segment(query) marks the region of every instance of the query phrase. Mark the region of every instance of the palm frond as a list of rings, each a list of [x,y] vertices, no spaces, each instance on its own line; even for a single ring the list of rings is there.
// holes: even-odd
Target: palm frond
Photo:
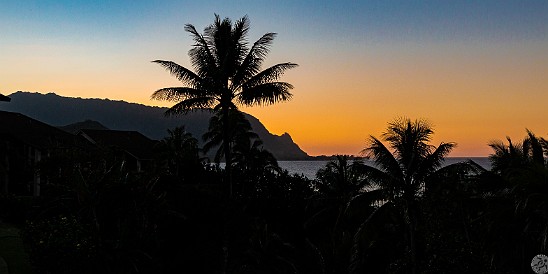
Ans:
[[[169,108],[165,113],[166,116],[169,116],[188,113],[189,111],[206,108],[211,108],[215,102],[215,98],[211,97],[198,97],[194,98],[189,98],[182,101]]]
[[[488,143],[488,144],[494,151],[494,155],[503,155],[507,153],[507,148],[505,144],[501,141],[499,140],[495,140]]]
[[[219,149],[222,149],[222,146],[220,146],[222,143],[222,136],[217,135],[213,136],[207,134],[209,133],[206,133],[201,137],[208,142],[204,143],[203,150],[206,154],[207,153],[212,149],[216,147],[219,147]]]
[[[429,189],[435,186],[448,181],[447,178],[459,178],[459,176],[477,176],[487,171],[479,165],[471,160],[460,162],[447,165],[436,170],[424,179],[426,189]]]
[[[392,181],[396,178],[390,173],[385,172],[375,167],[370,166],[368,165],[364,165],[361,169],[361,170],[365,175],[366,179],[371,185],[385,187]]]
[[[523,146],[518,144],[519,145],[515,145],[512,141],[510,137],[507,137],[508,145],[508,150],[510,154],[510,156],[515,157],[519,157],[523,155]]]
[[[216,115],[210,119],[208,131],[202,135],[202,140],[205,142],[202,149],[204,153],[208,153],[212,148],[217,148],[214,158],[214,162],[219,163],[221,159],[224,155],[223,136],[221,132],[222,128],[221,119]]]
[[[273,82],[269,83],[266,83],[255,86],[248,89],[244,89],[238,94],[237,99],[239,103],[250,106],[253,105],[268,105],[276,103],[282,101],[287,101],[291,99],[293,95],[288,91],[294,87],[290,84],[285,82]]]
[[[376,186],[382,189],[386,199],[391,199],[399,195],[401,191],[403,183],[402,182],[401,177],[397,177],[392,173],[383,171],[375,167],[366,165],[363,169],[366,178],[365,179],[369,184],[371,186]]]
[[[292,63],[283,63],[272,66],[258,73],[245,82],[241,84],[242,88],[251,88],[255,86],[270,82],[275,81],[288,70],[296,67],[299,65]]]
[[[199,87],[202,81],[200,77],[190,70],[174,62],[170,61],[158,60],[154,60],[153,63],[158,63],[168,71],[180,81],[192,87]]]
[[[528,129],[526,129],[528,136],[526,140],[528,141],[530,149],[530,155],[532,162],[542,165],[544,165],[544,156],[542,144],[542,140],[541,140],[535,136],[533,132],[532,132]]]
[[[256,75],[260,70],[263,61],[268,53],[273,40],[277,34],[274,33],[266,33],[259,39],[255,42],[241,63],[237,73],[232,80],[233,84],[233,88],[239,87],[254,75]]]
[[[247,17],[244,17],[237,21],[236,24],[232,25],[232,21],[228,18],[221,20],[217,14],[215,23],[206,30],[204,36],[215,56],[219,70],[219,79],[227,80],[237,72],[241,62],[247,50],[247,45],[244,34],[247,33],[248,25],[249,25]]]
[[[191,59],[192,66],[197,70],[198,75],[203,78],[211,77],[217,73],[217,62],[215,56],[212,52],[210,44],[196,29],[193,25],[187,24],[184,29],[191,34],[195,43],[191,49],[188,53]],[[205,32],[206,34],[208,29],[207,27]]]
[[[384,140],[388,142],[398,157],[407,169],[412,169],[408,165],[414,162],[415,157],[423,157],[429,154],[431,150],[431,146],[425,144],[430,141],[433,131],[427,121],[423,120],[419,120],[411,121],[409,118],[403,117],[402,118],[398,118],[388,124],[388,130],[382,136]]]
[[[540,140],[543,148],[545,152],[546,157],[548,157],[548,140],[545,139],[541,137]]]
[[[370,145],[361,152],[370,158],[373,158],[376,164],[384,171],[390,173],[394,176],[402,178],[403,174],[401,169],[397,160],[394,156],[382,142],[373,136],[370,136],[369,143]]]
[[[306,243],[310,249],[312,249],[314,255],[316,255],[318,262],[319,268],[321,272],[319,273],[324,274],[326,273],[326,260],[319,247],[317,247],[307,236],[306,238]]]
[[[431,174],[433,173],[441,167],[446,157],[452,150],[457,145],[454,143],[441,143],[435,150],[434,152],[428,155],[425,159],[421,161],[419,166],[415,174],[418,176],[414,179],[421,181]]]
[[[375,189],[377,190],[373,190],[365,192],[360,193],[354,196],[347,202],[345,207],[345,211],[348,211],[355,207],[362,208],[376,204],[374,203],[385,201],[386,197],[385,190],[381,189]]]
[[[208,96],[208,92],[204,90],[196,89],[188,87],[170,87],[168,88],[163,88],[156,91],[151,95],[151,99],[157,100],[172,101],[179,102],[177,101],[186,100],[192,98],[196,98]]]
[[[238,45],[237,49],[236,49],[238,53],[237,56],[238,63],[241,63],[243,59],[244,60],[247,50],[248,52],[247,41],[247,35],[249,31],[250,27],[250,23],[247,15],[238,20],[234,25],[232,33],[233,33],[233,40],[238,41],[237,45]]]
[[[524,146],[521,144],[514,144],[511,139],[512,138],[507,137],[508,145],[505,144],[501,141],[493,141],[488,144],[493,149],[494,153],[488,156],[492,167],[492,171],[499,173],[507,173],[513,169],[522,167],[527,163],[527,158],[525,154],[527,149],[524,150]],[[528,147],[528,143],[524,141],[525,147]]]

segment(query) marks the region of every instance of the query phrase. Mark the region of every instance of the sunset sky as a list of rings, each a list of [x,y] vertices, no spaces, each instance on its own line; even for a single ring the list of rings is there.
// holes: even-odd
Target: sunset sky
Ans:
[[[278,32],[265,66],[287,61],[298,63],[299,67],[290,71],[281,79],[295,85],[293,101],[265,107],[242,108],[257,118],[274,134],[288,132],[302,149],[311,155],[330,154],[357,154],[365,147],[368,135],[380,136],[390,121],[397,117],[425,118],[435,126],[434,144],[444,141],[458,142],[458,146],[451,156],[487,156],[490,152],[488,141],[509,137],[518,140],[525,136],[527,128],[544,138],[548,138],[548,1],[443,1],[207,1],[38,1],[0,0],[0,93],[7,95],[19,90],[87,98],[107,98],[150,105],[171,106],[168,102],[150,101],[150,94],[159,88],[178,85],[177,80],[159,66],[150,62],[157,59],[171,60],[190,68],[188,52],[193,42],[182,26],[189,22],[201,30],[213,21],[215,13],[234,20],[248,14],[251,23],[249,39],[252,43],[266,32]]]

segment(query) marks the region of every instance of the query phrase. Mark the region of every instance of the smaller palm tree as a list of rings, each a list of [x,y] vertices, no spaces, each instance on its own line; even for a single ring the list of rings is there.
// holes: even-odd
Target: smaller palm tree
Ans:
[[[168,129],[168,136],[166,137],[158,143],[157,147],[161,156],[164,161],[169,173],[178,177],[188,177],[189,173],[194,173],[202,167],[199,153],[198,140],[192,136],[193,135],[185,130],[184,126],[180,127],[177,127],[173,129]]]
[[[368,182],[364,172],[364,162],[357,160],[351,161],[349,155],[335,155],[336,159],[330,161],[322,168],[318,170],[316,176],[318,183],[319,191],[331,196],[342,198],[347,201],[356,195],[365,187]]]
[[[265,172],[277,172],[281,171],[276,158],[269,151],[264,149],[263,142],[259,139],[246,139],[248,140],[243,140],[235,145],[234,150],[234,164],[235,168],[251,177],[261,176]]]
[[[411,273],[416,273],[417,269],[416,231],[417,223],[417,203],[424,193],[430,178],[439,172],[445,158],[455,146],[455,143],[442,143],[437,147],[430,144],[431,139],[434,132],[431,125],[424,120],[412,120],[408,118],[400,118],[388,123],[388,130],[382,135],[382,139],[388,143],[388,147],[380,140],[373,136],[369,137],[369,146],[362,151],[367,157],[374,159],[376,166],[367,166],[366,171],[368,178],[377,184],[385,193],[387,201],[394,205],[404,220]]]
[[[489,157],[492,167],[493,172],[503,175],[508,175],[516,171],[532,165],[544,166],[548,166],[548,161],[544,158],[548,156],[548,143],[544,138],[535,136],[534,133],[527,129],[527,137],[521,142],[515,143],[507,136],[508,146],[501,141],[493,141],[488,144],[495,151]]]
[[[499,140],[489,143],[494,152],[489,156],[492,166],[492,171],[499,187],[492,195],[494,199],[491,221],[491,226],[497,228],[492,231],[495,238],[505,237],[504,243],[495,242],[492,256],[500,265],[507,264],[506,268],[513,267],[520,269],[528,266],[526,262],[533,254],[527,254],[533,252],[542,253],[548,251],[548,202],[548,162],[544,156],[548,156],[548,147],[544,138],[538,137],[527,129],[527,136],[523,141],[515,143],[507,136],[508,145]],[[508,260],[508,256],[516,259]],[[515,252],[509,256],[508,252]]]
[[[231,162],[234,158],[234,154],[227,154],[226,151],[225,146],[222,145],[224,141],[224,137],[223,113],[218,113],[210,118],[208,130],[202,137],[205,142],[203,150],[206,154],[213,149],[217,148],[214,158],[214,162],[219,163],[224,157],[227,162]],[[259,139],[258,135],[252,131],[251,125],[242,112],[235,110],[231,110],[228,122],[229,127],[228,138],[230,146],[233,150],[237,148],[237,146],[245,146],[249,143],[251,139]],[[225,158],[230,157],[230,160]]]
[[[373,189],[364,172],[364,163],[359,159],[352,160],[349,155],[336,155],[334,159],[330,161],[316,173],[315,187],[318,193],[306,208],[311,216],[305,221],[305,227],[310,237],[309,242],[326,261],[326,272],[339,273],[346,271],[348,264],[348,259],[354,234],[358,226],[367,219],[367,217],[373,210],[375,202],[383,198],[378,191]],[[331,237],[325,237],[326,233]]]
[[[446,157],[456,145],[455,143],[442,143],[437,147],[430,144],[431,139],[434,132],[431,125],[424,120],[418,120],[412,121],[408,118],[401,118],[389,123],[387,132],[382,135],[384,141],[389,144],[389,148],[384,145],[380,140],[371,135],[369,141],[370,145],[362,151],[367,157],[374,159],[376,167],[368,167],[368,175],[371,179],[379,184],[379,186],[387,191],[389,200],[395,201],[402,198],[410,202],[420,197],[426,186],[427,178],[437,172],[442,165]]]

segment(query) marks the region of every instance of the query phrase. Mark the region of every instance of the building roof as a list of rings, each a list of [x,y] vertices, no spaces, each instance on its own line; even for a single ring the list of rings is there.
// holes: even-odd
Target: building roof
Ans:
[[[0,101],[9,102],[11,101],[11,98],[2,94],[0,94]]]
[[[136,131],[103,130],[83,129],[79,131],[78,135],[82,136],[95,145],[102,147],[118,148],[123,150],[137,159],[142,160],[146,160],[153,159],[154,151],[154,146],[156,142],[148,138],[142,134]]]
[[[33,147],[41,149],[73,146],[77,145],[77,140],[75,135],[72,135],[59,129],[19,113],[0,111],[0,138],[8,138],[12,140],[17,140],[25,143]]]

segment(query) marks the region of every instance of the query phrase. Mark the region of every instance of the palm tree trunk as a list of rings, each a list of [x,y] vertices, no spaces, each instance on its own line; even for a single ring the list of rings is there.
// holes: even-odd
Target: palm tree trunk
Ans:
[[[404,211],[405,225],[406,226],[409,239],[409,247],[411,270],[410,272],[413,274],[417,273],[417,264],[416,243],[416,238],[415,240],[416,233],[415,229],[416,225],[415,215],[414,214],[415,212],[413,208],[413,201],[405,201],[405,207]]]
[[[232,176],[232,162],[231,147],[230,143],[231,141],[230,134],[229,115],[230,109],[227,107],[221,109],[223,128],[223,147],[225,159],[225,166],[224,183],[228,184],[229,192],[229,199],[232,199],[233,195]],[[223,225],[222,248],[221,274],[226,274],[228,270],[229,249],[228,222],[225,218]]]
[[[415,231],[413,223],[411,223],[410,226],[409,231],[410,243],[411,263],[411,273],[415,274],[416,273],[417,273],[417,262],[416,248]]]
[[[227,185],[228,183],[229,191],[229,198],[233,197],[232,173],[232,163],[231,146],[230,144],[231,140],[230,136],[229,113],[230,112],[228,107],[222,109],[223,134],[223,147],[225,159],[225,169],[224,180]]]

